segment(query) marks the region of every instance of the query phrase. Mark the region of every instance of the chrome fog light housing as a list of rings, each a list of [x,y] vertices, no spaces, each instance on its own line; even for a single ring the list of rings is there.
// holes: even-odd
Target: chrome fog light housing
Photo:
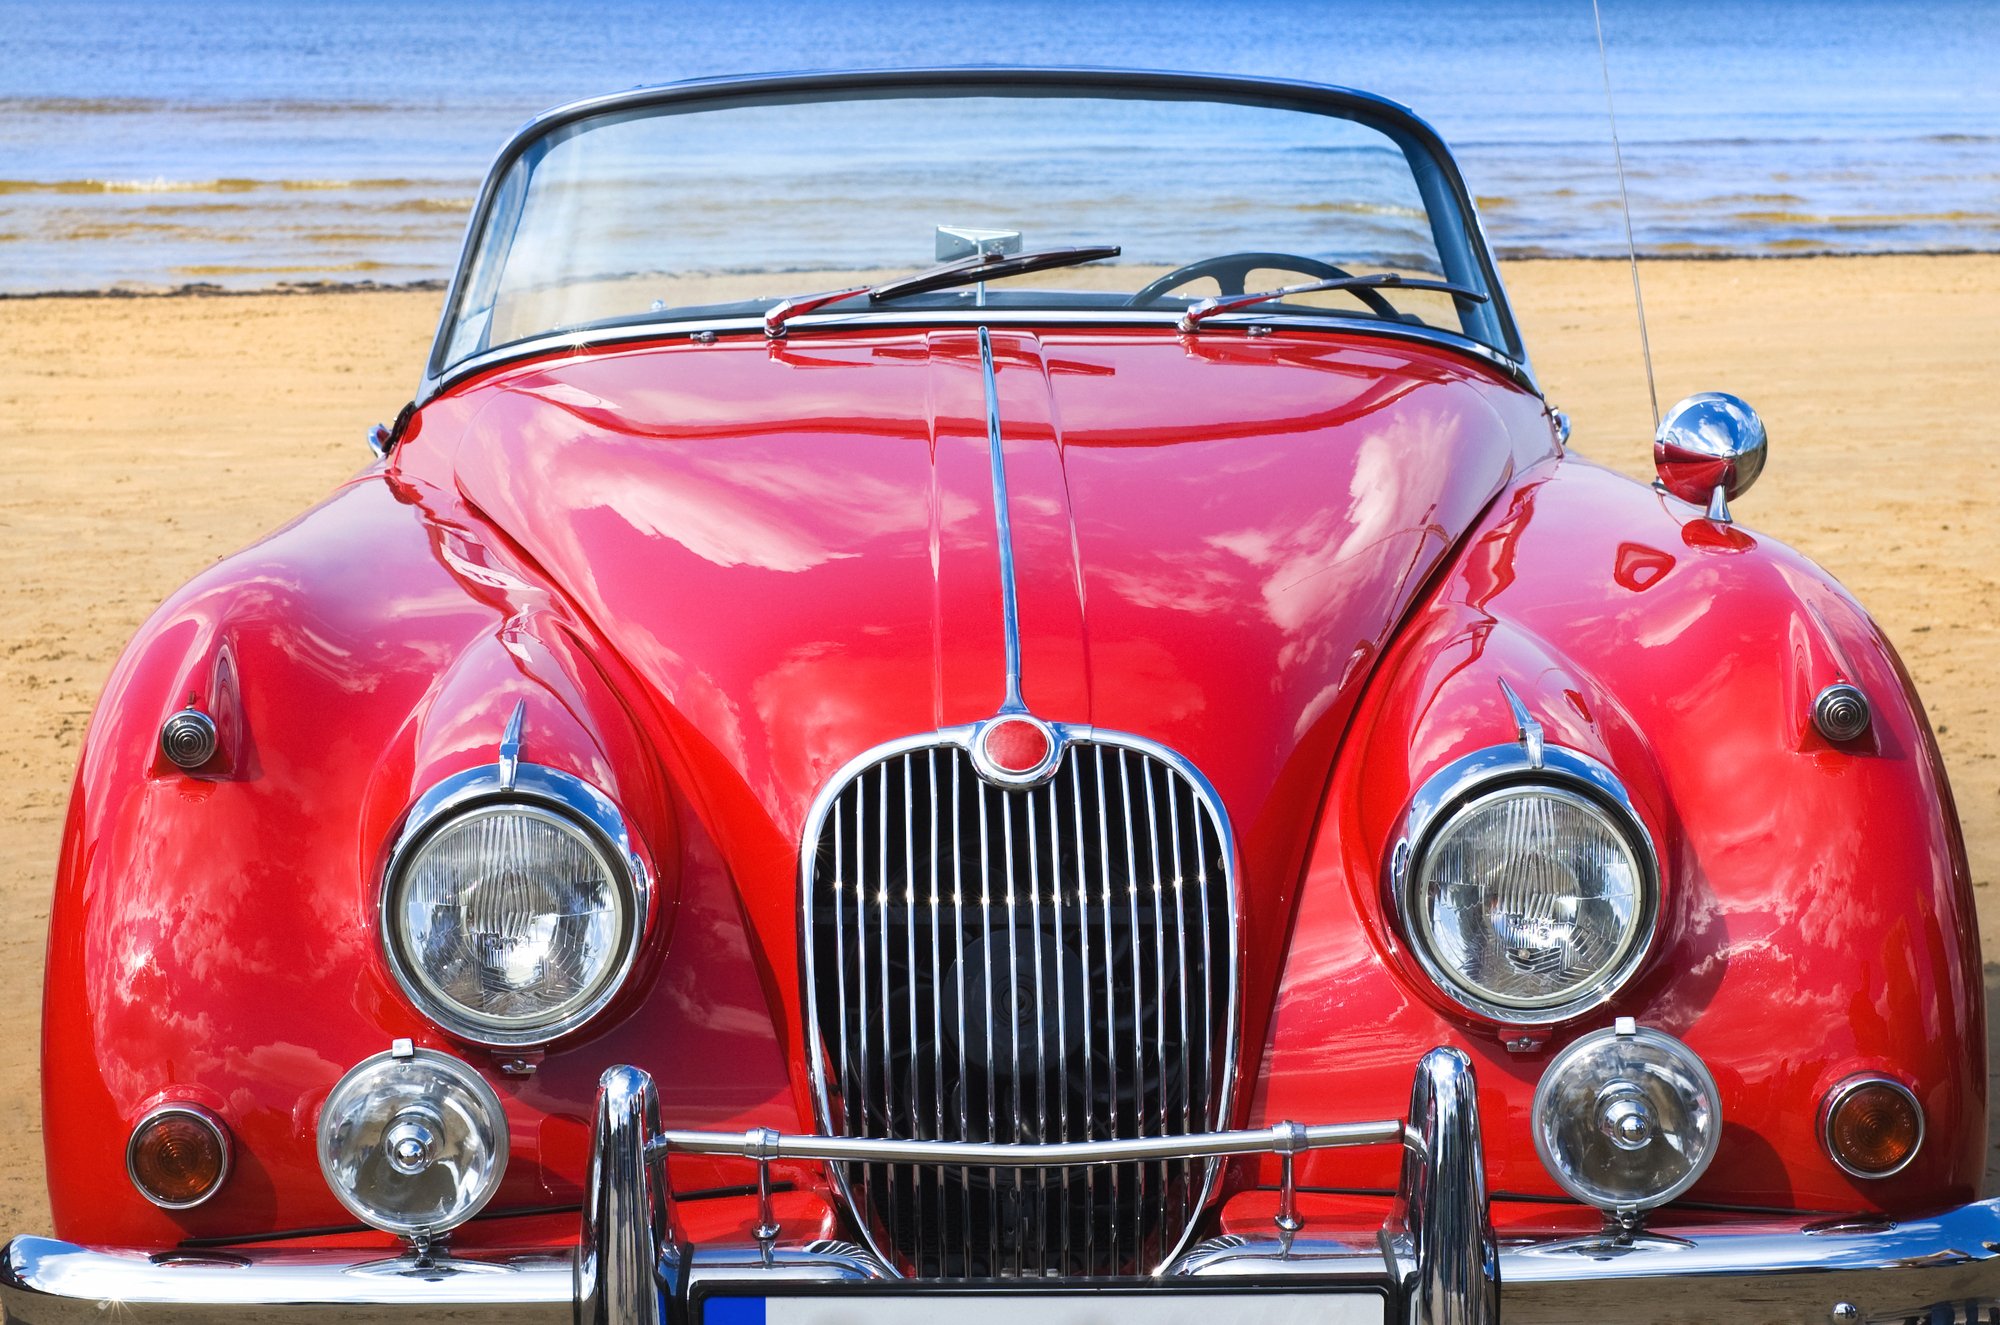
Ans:
[[[1558,1054],[1543,1074],[1532,1104],[1532,1129],[1537,1152],[1551,1177],[1571,1196],[1624,1220],[1679,1197],[1698,1180],[1714,1157],[1723,1122],[1715,1080],[1697,1055],[1677,1038],[1621,1018],[1614,1027],[1583,1036]]]
[[[1516,745],[1483,750],[1444,769],[1419,791],[1392,863],[1392,886],[1400,918],[1419,962],[1447,996],[1484,1017],[1507,1024],[1547,1024],[1572,1017],[1601,1003],[1634,974],[1646,954],[1658,909],[1658,856],[1622,785],[1605,767],[1579,752],[1552,747],[1529,754]]]
[[[508,1160],[508,1132],[500,1101],[490,1085],[465,1063],[433,1050],[398,1048],[363,1060],[340,1079],[322,1108],[317,1134],[319,1166],[335,1197],[362,1222],[399,1236],[425,1240],[442,1235],[473,1217],[494,1196]]]
[[[441,784],[418,802],[391,856],[382,897],[383,940],[392,972],[414,1003],[448,1032],[474,1043],[502,1047],[541,1043],[579,1027],[611,1002],[634,963],[647,906],[648,880],[622,816],[602,793],[557,770],[522,763],[503,782],[482,769]]]

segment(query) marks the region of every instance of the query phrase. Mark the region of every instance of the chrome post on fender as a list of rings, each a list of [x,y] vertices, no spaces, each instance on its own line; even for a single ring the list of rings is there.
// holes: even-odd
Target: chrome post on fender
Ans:
[[[1475,1081],[1471,1062],[1462,1051],[1440,1047],[1429,1051],[1420,1062],[1413,1085],[1408,1124],[1410,1130],[1395,1213],[1385,1234],[1385,1248],[1402,1282],[1410,1325],[1496,1325],[1499,1317],[1498,1256],[1488,1208],[1479,1130]]]
[[[662,1132],[656,1088],[649,1074],[632,1066],[613,1066],[601,1076],[595,1112],[588,1183],[575,1264],[576,1325],[671,1325],[684,1253],[674,1220],[662,1153],[648,1146]]]

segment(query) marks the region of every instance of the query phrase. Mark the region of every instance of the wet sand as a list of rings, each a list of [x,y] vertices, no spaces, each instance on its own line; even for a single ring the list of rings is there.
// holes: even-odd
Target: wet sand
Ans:
[[[0,300],[0,823],[0,904],[11,921],[0,933],[0,1114],[18,1122],[0,1133],[0,1233],[46,1230],[36,1062],[40,976],[50,886],[69,784],[87,716],[118,650],[150,609],[189,574],[292,516],[365,461],[364,428],[392,416],[413,389],[440,303],[436,291],[248,296]],[[2000,958],[2000,450],[1993,422],[2000,417],[2000,255],[1648,263],[1646,286],[1662,403],[1700,389],[1732,390],[1761,408],[1774,441],[1760,486],[1736,506],[1744,525],[1788,540],[1831,569],[1876,613],[1916,678],[1949,764],[1968,840],[1987,953]],[[1607,261],[1511,263],[1504,272],[1549,396],[1573,416],[1576,449],[1634,475],[1650,477],[1650,422],[1626,267]]]

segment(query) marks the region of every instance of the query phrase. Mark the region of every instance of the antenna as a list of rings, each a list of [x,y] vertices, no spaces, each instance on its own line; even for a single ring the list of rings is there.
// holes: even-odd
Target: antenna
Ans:
[[[1591,0],[1604,87],[1606,104],[1614,151],[1641,343],[1654,428],[1657,433],[1660,423],[1660,412],[1646,320],[1626,176],[1618,131],[1599,0]]]

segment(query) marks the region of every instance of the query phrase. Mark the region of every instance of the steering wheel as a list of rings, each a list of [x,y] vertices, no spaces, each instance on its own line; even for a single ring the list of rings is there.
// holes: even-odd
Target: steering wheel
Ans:
[[[1203,259],[1177,268],[1143,287],[1128,300],[1128,307],[1149,307],[1170,291],[1204,277],[1215,279],[1223,296],[1247,293],[1245,283],[1250,271],[1261,269],[1295,272],[1317,279],[1347,278],[1353,274],[1338,266],[1315,258],[1281,252],[1259,251],[1236,253]],[[1400,321],[1403,315],[1377,290],[1368,286],[1346,290],[1379,315]]]

